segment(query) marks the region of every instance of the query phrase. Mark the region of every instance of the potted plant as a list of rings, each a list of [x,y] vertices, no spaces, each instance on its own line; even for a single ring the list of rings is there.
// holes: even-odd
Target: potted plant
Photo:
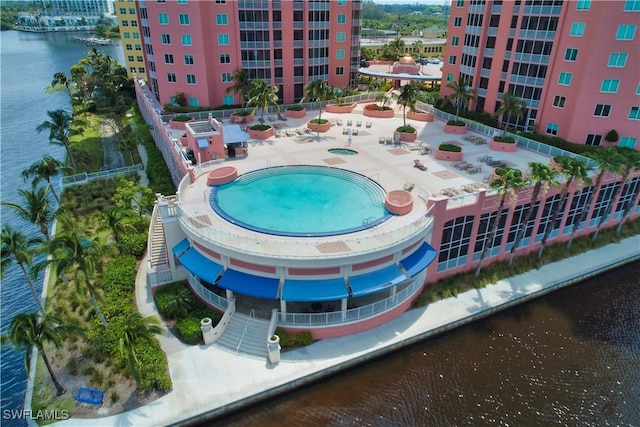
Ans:
[[[517,118],[522,117],[526,108],[526,103],[521,99],[509,92],[504,93],[499,107],[494,114],[495,117],[499,117],[499,123],[501,123],[505,115]],[[490,148],[499,151],[515,151],[517,147],[514,138],[507,136],[506,127],[501,124],[502,128],[502,136],[494,136],[491,142]]]
[[[604,136],[604,140],[610,143],[614,143],[618,141],[619,137],[619,136],[618,132],[614,129],[612,129]]]
[[[499,135],[493,137],[490,143],[490,149],[495,151],[514,152],[516,151],[517,147],[516,141],[513,137],[504,135]]]
[[[473,101],[476,96],[476,90],[468,87],[466,81],[461,75],[457,81],[452,81],[445,86],[453,91],[453,92],[445,98],[449,100],[455,100],[456,106],[456,115],[454,120],[449,120],[445,126],[444,133],[461,134],[465,134],[467,131],[465,122],[459,120],[459,112],[461,106],[467,107],[472,99]]]
[[[448,143],[440,144],[435,154],[435,158],[439,160],[454,161],[462,161],[463,157],[462,147],[454,144]]]
[[[377,118],[390,118],[394,117],[395,112],[392,108],[386,105],[390,101],[389,96],[385,93],[378,93],[376,96],[376,103],[366,105],[363,110],[363,115],[365,116]]]
[[[434,117],[433,113],[419,110],[415,109],[409,109],[411,110],[407,113],[407,117],[412,120],[420,121],[425,122],[433,122],[434,118]]]
[[[294,106],[290,106],[285,109],[285,117],[290,118],[304,118],[306,114],[306,108],[305,108],[301,105],[292,105]]]
[[[319,115],[317,119],[313,119],[308,122],[307,127],[311,130],[317,132],[327,132],[330,128],[330,121],[321,118],[322,110],[322,102],[330,99],[333,95],[332,90],[324,80],[314,80],[305,87],[304,95],[300,102],[305,102],[311,100],[319,104]]]
[[[264,80],[258,79],[252,81],[248,94],[249,98],[247,105],[253,107],[251,113],[253,116],[260,107],[261,113],[259,121],[261,123],[250,127],[248,133],[252,138],[261,139],[266,139],[274,135],[273,127],[269,125],[265,124],[264,113],[269,107],[273,107],[278,114],[280,110],[278,102],[278,86],[269,86]]]
[[[184,130],[186,129],[185,124],[185,123],[189,122],[193,122],[196,120],[195,119],[187,115],[183,114],[177,116],[170,119],[169,124],[171,128],[171,129]]]
[[[331,91],[334,99],[335,99],[335,103],[328,104],[326,108],[327,112],[338,113],[351,113],[357,104],[355,103],[345,103],[344,97],[349,91],[349,87],[345,88],[337,88]]]
[[[400,135],[402,141],[413,142],[417,139],[417,131],[411,126],[406,124],[406,108],[415,108],[415,104],[417,100],[419,89],[419,85],[414,82],[402,86],[398,94],[394,96],[397,104],[403,106],[403,126],[397,128],[395,132]]]

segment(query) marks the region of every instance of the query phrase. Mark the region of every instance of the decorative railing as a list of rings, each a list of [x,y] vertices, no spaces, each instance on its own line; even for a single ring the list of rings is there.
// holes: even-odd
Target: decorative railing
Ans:
[[[60,177],[60,185],[64,187],[64,186],[80,184],[100,179],[105,179],[133,172],[136,172],[143,169],[143,164],[137,164],[135,165],[112,169],[91,173],[83,173],[67,176]]]

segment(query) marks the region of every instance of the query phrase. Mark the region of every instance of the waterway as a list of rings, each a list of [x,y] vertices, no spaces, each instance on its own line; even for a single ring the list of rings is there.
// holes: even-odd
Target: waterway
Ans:
[[[635,263],[501,313],[329,379],[215,422],[221,426],[314,426],[531,425],[640,426],[640,263]],[[47,119],[46,111],[69,107],[65,95],[43,93],[55,72],[66,71],[85,55],[88,47],[68,40],[66,35],[3,32],[1,39],[1,134],[0,193],[2,200],[18,200],[18,189],[26,186],[20,175],[23,169],[46,153],[62,159],[63,149],[48,144],[47,135],[37,133],[34,128]],[[3,346],[1,358],[1,410],[22,408],[26,383],[22,354]],[[7,270],[2,282],[0,319],[3,333],[15,313],[35,309],[18,269]],[[38,230],[18,220],[2,206],[0,221],[22,228],[31,235],[38,235]],[[119,46],[100,46],[100,50],[121,61],[123,57]],[[1,425],[19,425],[2,418]]]
[[[72,33],[25,33],[13,31],[3,31],[0,38],[0,111],[1,134],[0,155],[0,200],[21,202],[18,189],[30,187],[21,177],[21,171],[47,153],[61,160],[65,155],[63,147],[49,145],[47,132],[40,134],[35,130],[38,125],[48,120],[47,110],[70,109],[67,96],[59,93],[45,94],[45,87],[51,84],[55,73],[61,71],[69,74],[70,67],[86,56],[89,46],[68,40]],[[26,383],[22,352],[15,352],[11,347],[3,346],[1,356],[1,411],[22,409]],[[6,332],[9,323],[16,313],[26,311],[35,311],[36,308],[20,270],[15,265],[6,271],[1,283],[0,296],[0,321],[2,333]],[[3,206],[0,209],[0,221],[33,236],[39,236],[39,230],[30,224],[20,221],[12,211]],[[96,47],[123,64],[124,58],[120,45]],[[0,425],[13,425],[17,423],[1,418]],[[41,290],[41,279],[37,288]]]

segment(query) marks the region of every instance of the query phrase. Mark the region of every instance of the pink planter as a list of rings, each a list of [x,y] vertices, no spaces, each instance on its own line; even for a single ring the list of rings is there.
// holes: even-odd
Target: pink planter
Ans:
[[[251,138],[263,140],[270,138],[274,136],[274,131],[273,127],[269,127],[268,129],[263,131],[259,130],[253,130],[249,128],[247,132]]]
[[[331,124],[330,122],[324,123],[325,124],[320,124],[308,122],[307,124],[307,128],[314,132],[326,132],[330,130]]]
[[[370,104],[365,106],[363,110],[363,115],[368,117],[379,118],[393,118],[395,113],[394,109],[382,110],[378,110],[374,108],[367,108],[377,105],[375,104]]]
[[[467,126],[457,126],[446,124],[445,125],[444,131],[445,133],[454,134],[459,134],[459,135],[468,133],[467,132]]]
[[[304,118],[306,114],[306,109],[303,108],[302,110],[295,110],[285,109],[284,113],[285,117],[290,118],[298,119],[300,118]]]
[[[195,122],[195,119],[191,118],[190,120],[185,122],[183,121],[178,121],[170,120],[169,124],[171,129],[182,130],[186,130],[186,128],[185,124],[188,123]]]
[[[413,132],[414,133],[400,132],[396,131],[395,134],[400,136],[400,140],[404,142],[415,142],[417,139],[417,131]]]
[[[334,113],[351,113],[356,106],[358,104],[354,103],[353,104],[343,105],[329,104],[325,107],[325,111],[327,112]]]
[[[403,190],[393,190],[386,194],[385,201],[385,206],[388,211],[394,214],[399,215],[404,215],[410,213],[413,207],[413,198],[411,194],[407,191]]]
[[[236,168],[232,166],[225,166],[213,170],[208,173],[207,178],[207,183],[209,186],[216,185],[222,185],[232,181],[237,178],[238,174]]]
[[[511,152],[515,152],[517,149],[517,145],[515,142],[511,143],[499,142],[492,138],[492,139],[490,143],[490,149],[496,151]]]
[[[437,160],[454,161],[461,161],[463,158],[463,152],[457,152],[443,151],[439,149],[437,149],[435,153],[435,157]]]
[[[420,111],[412,112],[414,111],[408,111],[407,114],[407,118],[413,120],[425,122],[433,122],[435,116],[431,113]]]

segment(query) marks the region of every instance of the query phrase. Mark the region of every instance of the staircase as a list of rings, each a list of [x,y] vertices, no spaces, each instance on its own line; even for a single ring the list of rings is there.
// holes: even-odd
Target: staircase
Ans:
[[[269,325],[269,320],[260,319],[235,312],[232,317],[224,332],[216,342],[216,344],[226,348],[235,353],[268,358],[267,341]]]
[[[150,266],[156,268],[166,266],[169,264],[162,220],[160,215],[154,215],[151,247],[151,261]]]

